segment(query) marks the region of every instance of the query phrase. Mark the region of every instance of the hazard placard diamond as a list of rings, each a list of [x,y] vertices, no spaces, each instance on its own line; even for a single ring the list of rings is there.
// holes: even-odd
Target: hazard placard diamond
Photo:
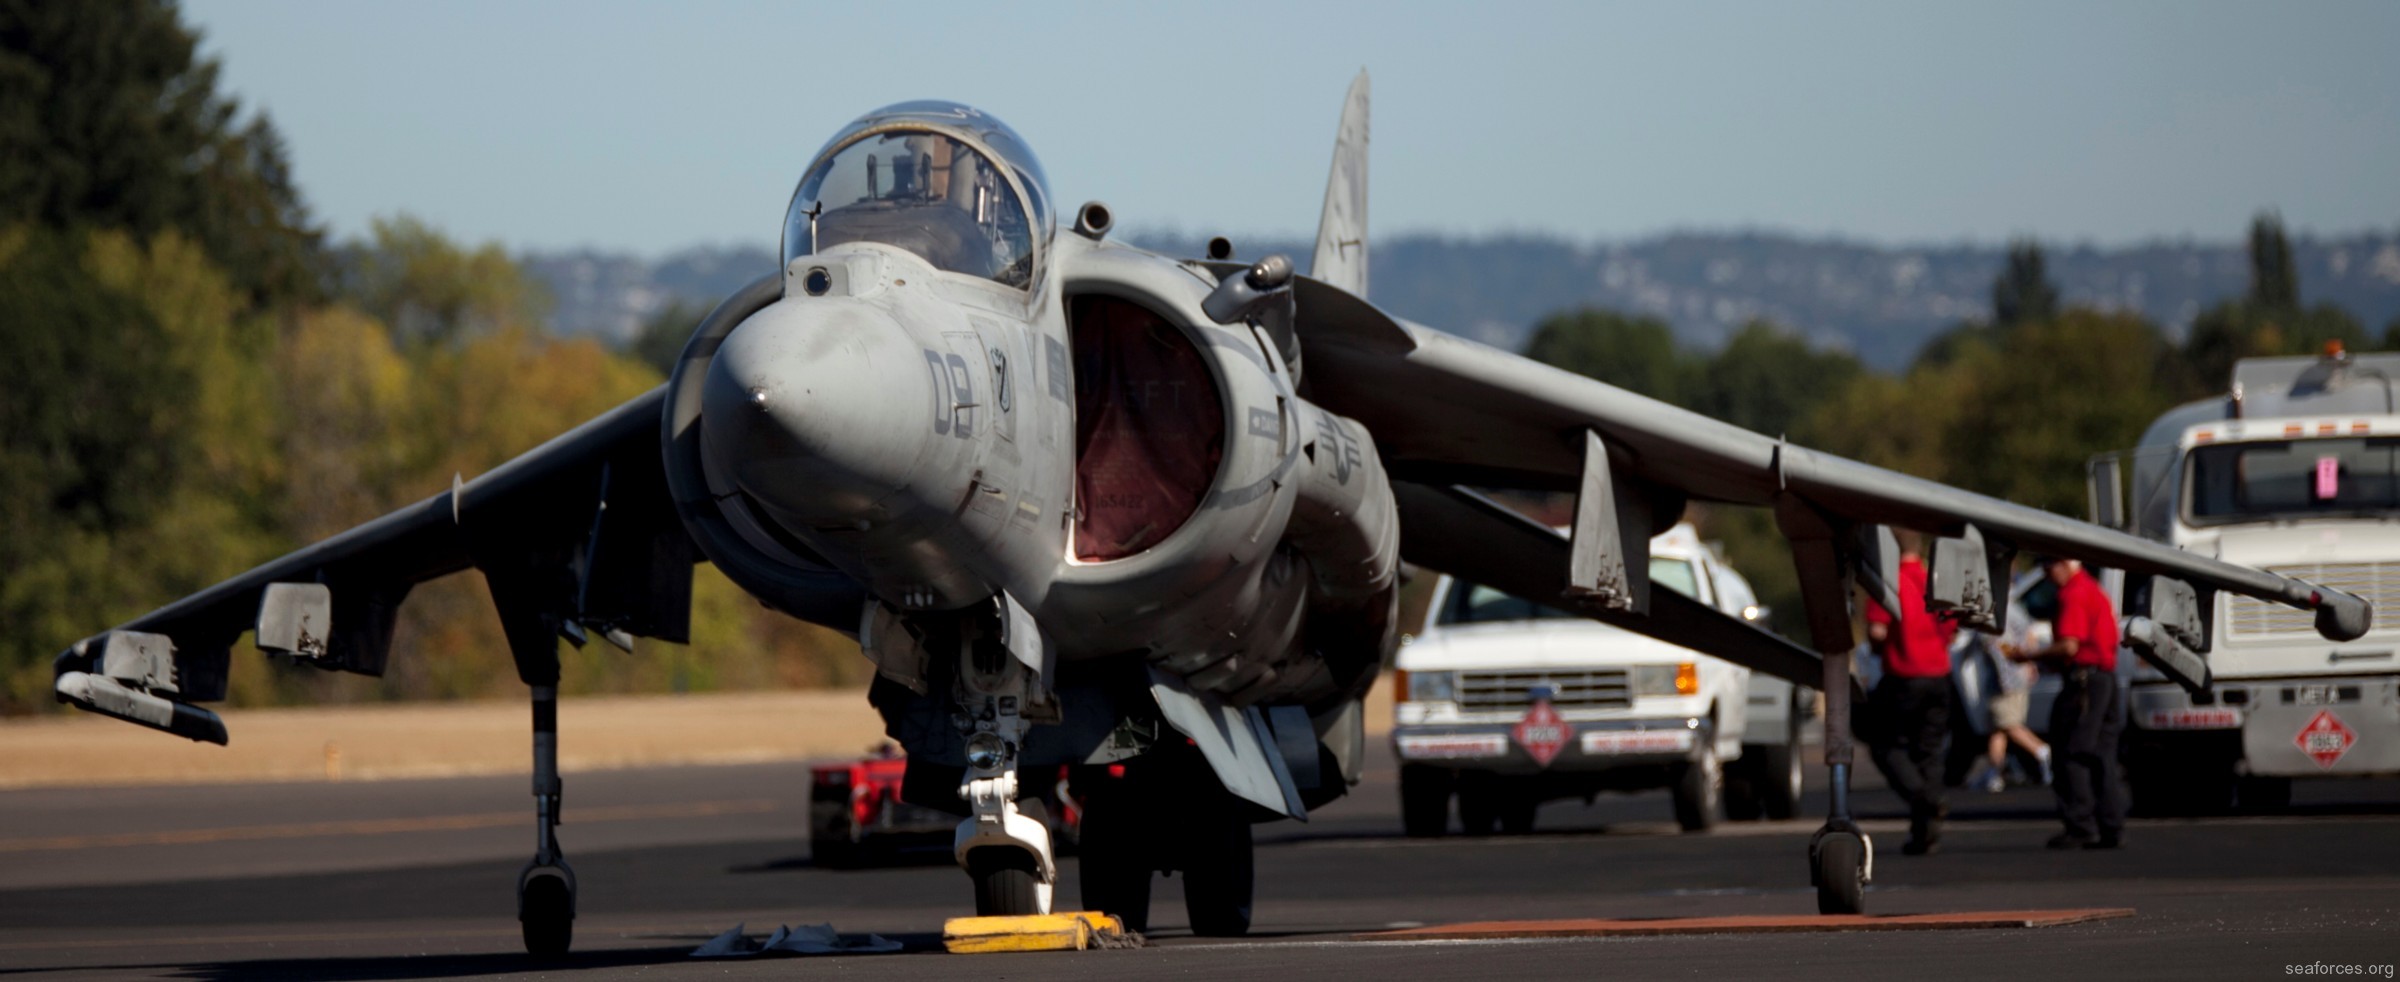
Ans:
[[[2321,710],[2296,734],[2295,744],[2323,768],[2331,768],[2357,741],[2358,735],[2330,710]]]
[[[1561,751],[1572,736],[1571,725],[1560,717],[1546,698],[1536,698],[1525,716],[1512,730],[1512,737],[1539,766],[1546,767]]]

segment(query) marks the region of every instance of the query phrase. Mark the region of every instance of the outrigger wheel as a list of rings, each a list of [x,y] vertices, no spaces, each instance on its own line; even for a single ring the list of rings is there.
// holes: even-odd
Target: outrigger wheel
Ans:
[[[519,887],[519,916],[525,948],[529,954],[542,957],[555,957],[565,955],[571,946],[575,907],[574,888],[567,875],[556,869],[531,870],[521,879]]]
[[[1810,845],[1811,878],[1817,894],[1818,907],[1821,914],[1858,914],[1863,912],[1863,890],[1869,875],[1872,848],[1864,834],[1853,828],[1839,828],[1829,825],[1813,835]]]

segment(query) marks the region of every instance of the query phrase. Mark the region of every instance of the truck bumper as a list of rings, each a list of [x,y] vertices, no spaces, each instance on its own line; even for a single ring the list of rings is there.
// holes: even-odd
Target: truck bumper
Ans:
[[[1404,764],[1422,764],[1488,773],[1526,775],[1563,772],[1591,772],[1630,767],[1682,764],[1693,759],[1704,744],[1705,731],[1684,718],[1569,723],[1569,739],[1545,768],[1512,737],[1513,723],[1441,724],[1396,727],[1393,736],[1396,754]]]
[[[2400,678],[2386,677],[2311,677],[2220,681],[2198,702],[2173,685],[2142,684],[2132,687],[2128,725],[2160,744],[2238,730],[2245,774],[2272,777],[2353,776],[2400,773]]]

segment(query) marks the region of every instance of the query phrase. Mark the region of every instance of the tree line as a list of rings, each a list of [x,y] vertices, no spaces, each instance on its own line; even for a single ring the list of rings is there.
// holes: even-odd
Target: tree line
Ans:
[[[2014,242],[1992,285],[1990,316],[1960,323],[1927,343],[1902,373],[1875,372],[1851,350],[1816,344],[1776,324],[1754,320],[1714,352],[1682,346],[1664,320],[1593,308],[1562,313],[1543,320],[1524,347],[1528,357],[1796,443],[2074,517],[2083,517],[2085,463],[2093,453],[2132,447],[2150,422],[2173,405],[2222,393],[2239,358],[2317,353],[2338,340],[2347,350],[2400,349],[2400,318],[2371,341],[2363,325],[2337,305],[2304,305],[2288,239],[2278,216],[2261,213],[2249,233],[2251,289],[2201,312],[2182,340],[2138,314],[2062,304],[2037,242]],[[1799,637],[1798,590],[1788,550],[1764,509],[1698,505],[1692,514],[1705,536],[1722,541],[1730,559],[1755,585],[1785,632]]]
[[[51,708],[50,660],[73,642],[275,556],[446,489],[454,474],[475,475],[660,383],[660,367],[592,340],[548,337],[542,328],[548,297],[497,245],[465,246],[406,216],[379,221],[361,241],[329,242],[300,196],[275,125],[217,90],[218,65],[196,54],[197,39],[169,2],[97,0],[71,4],[0,3],[0,345],[9,375],[0,397],[0,713]],[[663,691],[862,682],[866,667],[844,638],[770,613],[704,565],[696,587],[692,646],[647,642],[633,659],[599,646],[565,659],[569,691]],[[418,589],[404,608],[389,676],[379,682],[252,656],[235,658],[232,704],[513,695],[521,690],[479,578],[459,575]]]

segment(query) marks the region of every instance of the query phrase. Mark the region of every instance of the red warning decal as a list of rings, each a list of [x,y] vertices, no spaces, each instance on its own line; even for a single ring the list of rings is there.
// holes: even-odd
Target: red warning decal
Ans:
[[[2295,744],[2323,768],[2331,768],[2357,741],[2358,735],[2329,710],[2320,710],[2295,736]]]
[[[1536,699],[1525,716],[1512,731],[1513,738],[1533,759],[1538,766],[1546,767],[1563,749],[1571,735],[1571,726],[1556,713],[1548,699]]]

